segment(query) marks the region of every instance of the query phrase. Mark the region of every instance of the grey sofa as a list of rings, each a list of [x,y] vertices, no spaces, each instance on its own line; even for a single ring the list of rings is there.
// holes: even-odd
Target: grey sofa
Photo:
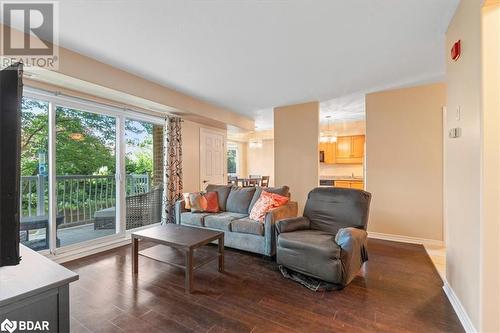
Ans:
[[[290,196],[288,186],[270,188],[254,187],[244,188],[232,185],[208,185],[206,191],[217,192],[220,212],[218,213],[195,213],[185,209],[185,204],[183,200],[177,201],[175,207],[176,223],[189,226],[219,230],[225,231],[225,246],[269,256],[275,256],[275,223],[281,219],[297,216],[297,202],[290,201],[285,205],[268,212],[265,217],[264,223],[249,219],[249,213],[260,196],[263,189],[267,191],[279,194],[285,196]]]
[[[296,271],[343,287],[350,283],[359,271],[363,263],[368,260],[366,245],[367,237],[366,227],[368,219],[371,194],[362,190],[328,187],[318,187],[309,192],[303,216],[279,221],[276,225],[277,241],[277,263]]]

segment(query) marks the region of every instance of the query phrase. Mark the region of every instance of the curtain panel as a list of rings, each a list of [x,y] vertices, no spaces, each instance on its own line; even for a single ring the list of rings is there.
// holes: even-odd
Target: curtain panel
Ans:
[[[175,216],[174,209],[176,201],[182,199],[183,186],[182,177],[182,141],[181,126],[182,120],[178,117],[170,116],[165,119],[164,136],[163,144],[164,148],[164,180],[163,203],[162,224],[169,223],[175,223]]]

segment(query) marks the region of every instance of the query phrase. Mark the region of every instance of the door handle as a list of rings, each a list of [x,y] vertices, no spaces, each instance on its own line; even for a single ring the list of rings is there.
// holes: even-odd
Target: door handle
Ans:
[[[209,181],[207,180],[203,180],[203,183],[207,183]]]

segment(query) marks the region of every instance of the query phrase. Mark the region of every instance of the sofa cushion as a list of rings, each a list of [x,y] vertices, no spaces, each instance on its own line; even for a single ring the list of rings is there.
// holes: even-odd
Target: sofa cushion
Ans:
[[[231,222],[231,232],[242,233],[260,235],[264,235],[264,224],[249,218],[244,218],[236,220],[235,220]]]
[[[290,195],[289,191],[289,187],[285,185],[286,186],[276,187],[255,187],[255,192],[250,204],[248,211],[250,213],[253,207],[259,198],[262,192],[263,189],[267,192],[274,193],[282,196],[289,197]]]
[[[255,187],[249,187],[245,188],[239,187],[233,187],[230,192],[227,200],[226,207],[226,211],[248,215],[250,202],[251,202],[255,192]]]
[[[226,211],[226,204],[228,197],[229,194],[233,185],[216,185],[210,184],[206,187],[205,191],[208,192],[217,192],[218,197],[219,209],[221,211]]]
[[[303,257],[315,258],[340,259],[341,250],[335,241],[335,235],[327,232],[316,230],[304,230],[302,231],[298,231],[280,234],[278,238],[278,247],[299,251]]]
[[[211,215],[208,213],[198,213],[188,212],[185,212],[181,213],[181,224],[193,225],[198,226],[204,226],[204,219],[207,215]]]
[[[218,214],[210,214],[204,218],[204,223],[205,227],[215,229],[223,230],[227,231],[231,231],[230,226],[231,222],[238,219],[243,218],[247,216],[247,214],[242,214],[230,212],[223,212]]]

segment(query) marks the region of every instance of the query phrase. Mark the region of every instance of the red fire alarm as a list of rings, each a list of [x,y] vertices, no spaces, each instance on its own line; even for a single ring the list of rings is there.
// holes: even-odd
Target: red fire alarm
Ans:
[[[451,56],[452,60],[456,61],[460,58],[461,52],[461,42],[459,39],[458,41],[454,43],[453,47],[451,49]]]

